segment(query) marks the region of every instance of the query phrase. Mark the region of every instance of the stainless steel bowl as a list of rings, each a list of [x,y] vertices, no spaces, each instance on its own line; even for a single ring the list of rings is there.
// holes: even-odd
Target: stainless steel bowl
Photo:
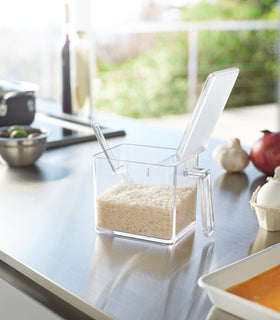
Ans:
[[[21,126],[28,132],[37,132],[41,134],[37,137],[29,138],[4,138],[0,137],[0,153],[2,157],[10,166],[21,167],[27,166],[32,164],[42,155],[46,148],[47,130],[43,129],[39,129],[33,128],[26,126]],[[0,130],[4,130],[8,129],[8,127],[1,127]]]

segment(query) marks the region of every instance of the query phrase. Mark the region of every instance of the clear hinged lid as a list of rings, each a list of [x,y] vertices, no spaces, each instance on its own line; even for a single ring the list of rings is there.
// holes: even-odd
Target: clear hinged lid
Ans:
[[[239,72],[239,68],[230,68],[224,70],[218,71],[210,74],[207,78],[189,124],[186,129],[178,148],[177,153],[177,158],[181,160],[193,155],[193,154],[197,154],[205,150],[210,140],[213,131],[231,93]]]

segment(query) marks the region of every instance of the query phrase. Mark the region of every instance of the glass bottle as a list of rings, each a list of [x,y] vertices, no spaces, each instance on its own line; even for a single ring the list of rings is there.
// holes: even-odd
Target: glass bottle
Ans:
[[[90,42],[85,31],[77,31],[75,38],[72,44],[70,52],[71,58],[71,87],[72,91],[71,95],[72,101],[72,113],[80,117],[85,118],[90,118],[92,109],[91,86],[91,74],[90,70],[91,66],[91,49]]]
[[[69,17],[69,4],[65,4],[65,11],[66,37],[65,42],[62,48],[62,112],[71,114],[72,112],[71,86],[70,63],[70,34],[69,36],[70,31],[69,22],[70,24]]]

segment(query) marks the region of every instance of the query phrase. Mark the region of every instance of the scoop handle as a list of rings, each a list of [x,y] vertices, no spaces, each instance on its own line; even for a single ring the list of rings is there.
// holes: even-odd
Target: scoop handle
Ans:
[[[120,169],[120,167],[113,154],[109,147],[98,123],[94,122],[91,122],[91,126],[101,147],[114,173],[118,173],[118,172]]]

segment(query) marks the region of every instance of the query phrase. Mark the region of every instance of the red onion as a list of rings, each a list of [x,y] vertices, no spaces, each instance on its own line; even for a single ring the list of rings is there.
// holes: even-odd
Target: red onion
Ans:
[[[280,165],[280,132],[273,133],[268,130],[263,130],[264,136],[258,140],[254,143],[251,149],[250,157],[256,168],[265,174],[269,176],[273,176],[276,166]]]

